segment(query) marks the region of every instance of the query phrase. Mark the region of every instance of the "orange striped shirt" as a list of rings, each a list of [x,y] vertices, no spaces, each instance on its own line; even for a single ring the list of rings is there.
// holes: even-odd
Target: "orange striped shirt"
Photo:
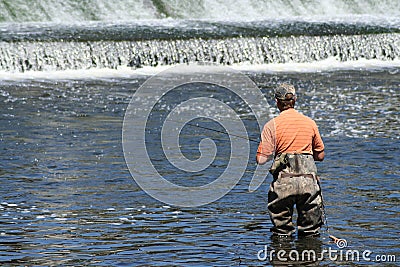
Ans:
[[[279,116],[269,121],[264,127],[261,136],[261,141],[258,148],[258,152],[266,156],[271,154],[290,153],[298,153],[313,154],[313,151],[320,152],[324,150],[324,145],[316,124],[314,120],[298,112],[295,109],[291,108],[281,112]]]

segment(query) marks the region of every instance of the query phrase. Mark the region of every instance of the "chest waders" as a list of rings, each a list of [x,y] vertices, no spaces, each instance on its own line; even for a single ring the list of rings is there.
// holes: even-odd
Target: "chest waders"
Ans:
[[[317,235],[323,222],[323,206],[321,192],[319,183],[317,179],[317,169],[312,155],[308,154],[296,154],[282,153],[276,157],[270,169],[274,179],[270,187],[268,194],[268,208],[272,222],[274,226],[271,230],[274,234],[281,235],[291,235],[296,231],[292,221],[294,206],[296,206],[298,216],[297,221],[298,236],[304,236]]]
[[[347,241],[331,235],[326,214],[325,203],[323,196],[319,177],[317,175],[317,169],[312,155],[304,154],[296,154],[282,153],[276,157],[270,169],[270,173],[274,176],[274,182],[279,179],[292,178],[299,177],[310,178],[315,180],[318,186],[318,190],[320,199],[320,205],[321,215],[323,222],[325,226],[325,230],[329,237],[335,244],[343,246],[343,244]]]

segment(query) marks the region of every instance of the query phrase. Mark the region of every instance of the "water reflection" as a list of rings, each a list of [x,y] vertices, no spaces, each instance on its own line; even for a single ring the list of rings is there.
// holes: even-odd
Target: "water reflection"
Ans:
[[[324,260],[324,257],[322,253],[322,248],[323,244],[321,240],[322,239],[309,237],[301,238],[295,240],[291,238],[271,237],[271,247],[264,251],[266,252],[263,256],[267,255],[268,261],[274,266],[319,266],[320,262]]]

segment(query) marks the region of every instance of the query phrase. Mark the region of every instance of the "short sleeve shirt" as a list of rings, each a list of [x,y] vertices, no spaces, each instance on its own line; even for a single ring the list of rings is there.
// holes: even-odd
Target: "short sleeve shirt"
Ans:
[[[313,154],[313,151],[320,152],[324,150],[324,145],[316,124],[314,120],[298,112],[295,109],[291,108],[281,112],[279,116],[269,121],[264,127],[261,136],[261,141],[258,148],[258,152],[264,155],[278,154],[283,153],[296,153]]]

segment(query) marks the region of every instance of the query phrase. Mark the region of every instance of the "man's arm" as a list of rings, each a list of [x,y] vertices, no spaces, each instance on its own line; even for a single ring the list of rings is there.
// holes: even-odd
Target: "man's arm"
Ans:
[[[256,162],[260,165],[264,165],[264,164],[272,159],[272,154],[269,155],[265,153],[262,152],[264,152],[263,147],[263,142],[260,142],[257,152],[256,157]]]
[[[314,130],[315,136],[314,134],[312,145],[313,153],[313,157],[315,161],[323,161],[325,156],[324,149],[325,147],[320,134],[317,126],[315,122],[314,123]]]
[[[256,157],[256,161],[259,165],[263,165],[264,164],[272,159],[273,159],[273,155],[275,150],[275,131],[274,120],[270,120],[264,127],[261,134],[261,141],[259,144],[257,151]]]

